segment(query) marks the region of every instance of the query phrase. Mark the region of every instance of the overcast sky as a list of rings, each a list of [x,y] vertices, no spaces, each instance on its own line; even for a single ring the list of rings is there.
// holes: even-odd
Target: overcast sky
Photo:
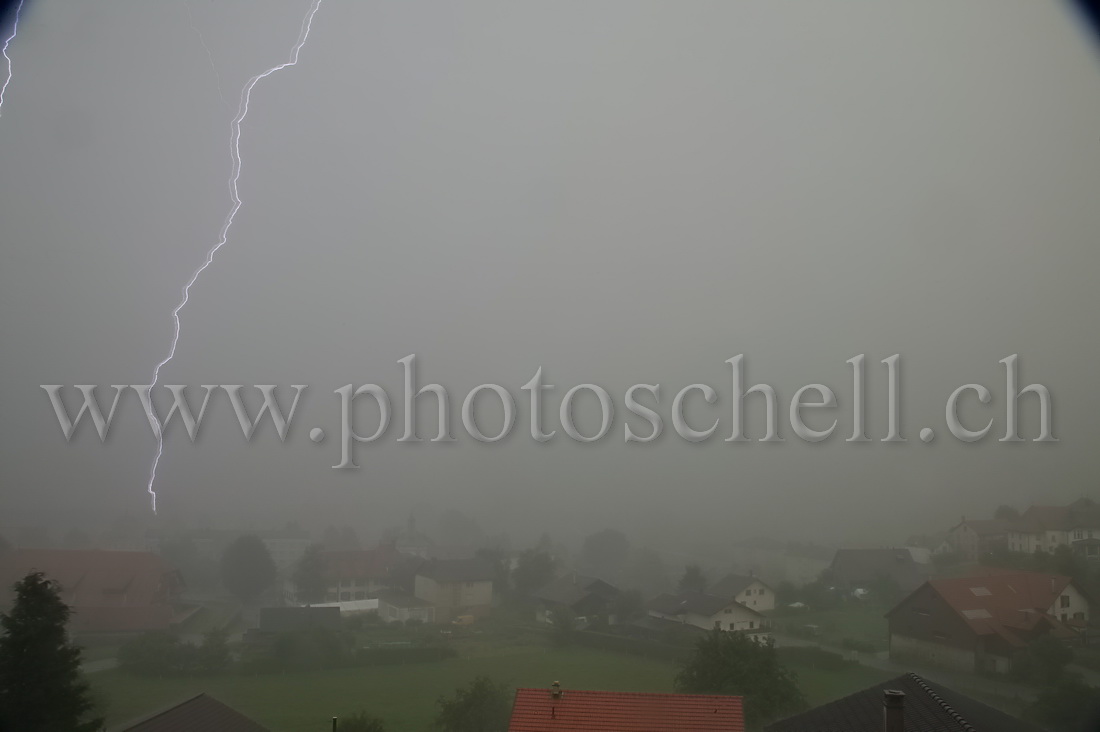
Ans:
[[[380,530],[415,506],[456,507],[517,539],[616,526],[638,537],[771,534],[799,540],[885,542],[990,512],[999,503],[1060,502],[1100,492],[1097,314],[1100,310],[1100,57],[1065,6],[1028,0],[967,2],[470,2],[458,4],[324,0],[298,64],[259,82],[242,133],[241,208],[226,245],[190,293],[176,358],[162,371],[162,384],[308,383],[294,428],[283,446],[269,424],[247,445],[222,394],[195,446],[176,428],[169,437],[158,483],[161,514],[260,525],[293,517]],[[88,428],[67,445],[40,384],[145,384],[169,347],[179,291],[215,240],[229,208],[230,122],[247,78],[289,58],[307,1],[74,2],[39,0],[25,7],[0,124],[0,514],[8,524],[52,510],[83,516],[148,512],[144,480],[156,445],[135,398],[126,398],[107,446]],[[388,387],[397,413],[386,440],[358,449],[361,471],[337,471],[338,386],[368,382]],[[400,357],[416,352],[422,380],[450,388],[456,444],[400,444]],[[744,353],[748,384],[766,380],[779,391],[783,444],[729,444],[729,359]],[[1054,393],[1056,444],[1004,444],[1004,356],[1020,353],[1023,383],[1042,382]],[[589,381],[609,389],[619,407],[610,436],[596,445],[579,445],[561,433],[556,409],[566,388]],[[515,435],[497,445],[478,444],[463,431],[457,412],[467,391],[489,381],[508,387],[520,403]],[[829,441],[810,446],[791,435],[786,407],[798,386],[821,381],[837,391],[839,428]],[[944,428],[944,403],[954,388],[971,381],[990,388],[991,436],[977,445],[954,442]],[[666,434],[654,445],[625,445],[623,393],[638,382],[661,384]],[[672,395],[695,381],[717,388],[720,403],[693,411],[697,425],[724,420],[712,441],[688,445],[667,424]],[[851,357],[867,354],[870,444],[850,445]],[[904,444],[885,444],[885,371],[879,360],[901,353]],[[556,389],[547,395],[546,426],[560,431],[547,445],[529,439],[525,384],[539,366]],[[762,435],[762,406],[749,401],[749,432]],[[1035,404],[1022,401],[1026,435],[1037,431]],[[581,404],[580,424],[597,424],[593,400]],[[330,432],[319,446],[306,438],[313,425]],[[930,445],[916,438],[924,425],[938,432]],[[435,419],[424,409],[422,433],[431,437]]]

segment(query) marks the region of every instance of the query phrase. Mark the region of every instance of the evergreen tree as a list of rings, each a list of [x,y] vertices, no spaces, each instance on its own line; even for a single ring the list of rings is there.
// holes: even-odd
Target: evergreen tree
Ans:
[[[700,566],[696,564],[686,566],[684,573],[678,583],[678,589],[681,593],[686,592],[704,592],[707,585],[707,580]]]
[[[102,719],[93,717],[94,707],[87,684],[80,674],[81,649],[69,643],[65,627],[72,611],[61,599],[58,586],[41,573],[33,572],[15,585],[15,601],[10,613],[0,615],[0,707],[0,732],[94,732],[102,727]]]
[[[328,585],[325,575],[326,569],[325,559],[322,555],[323,547],[317,544],[313,544],[306,549],[299,561],[294,571],[293,580],[299,602],[310,604],[324,601]]]
[[[224,587],[245,603],[251,602],[272,585],[276,579],[277,571],[272,557],[261,539],[253,534],[240,537],[227,547],[221,559],[221,576]]]
[[[513,572],[513,583],[517,594],[524,597],[529,596],[550,582],[554,578],[555,562],[551,555],[546,551],[538,549],[529,549],[522,552],[519,556],[516,568]]]

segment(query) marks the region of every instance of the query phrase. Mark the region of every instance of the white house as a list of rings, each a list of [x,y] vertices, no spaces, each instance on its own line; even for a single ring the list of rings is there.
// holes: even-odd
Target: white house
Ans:
[[[1061,546],[1073,547],[1075,542],[1091,539],[1100,539],[1100,506],[1088,499],[1083,498],[1067,506],[1031,506],[1008,530],[1008,550],[1029,553],[1039,551],[1052,551]]]
[[[744,575],[730,574],[710,586],[707,590],[707,594],[719,597],[730,598],[758,612],[765,612],[773,610],[775,606],[775,592],[758,578],[752,575]]]
[[[464,560],[430,560],[417,570],[414,580],[414,596],[436,607],[436,622],[445,622],[462,613],[481,616],[489,614],[493,599],[493,579],[496,572],[490,563],[476,559]]]
[[[688,592],[675,595],[661,594],[647,605],[648,614],[652,617],[690,625],[706,630],[717,629],[767,635],[768,621],[761,613],[737,601],[727,597],[721,597],[701,592]]]
[[[406,593],[388,591],[380,594],[377,601],[379,616],[386,622],[403,622],[414,619],[426,623],[435,623],[435,607],[428,602]]]

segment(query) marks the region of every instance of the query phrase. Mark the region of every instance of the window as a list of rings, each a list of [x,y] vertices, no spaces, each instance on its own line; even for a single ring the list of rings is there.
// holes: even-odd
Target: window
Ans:
[[[1061,595],[1060,598],[1060,608],[1068,608],[1070,605],[1070,599],[1069,595]]]
[[[730,614],[732,613],[732,609],[730,608],[725,608],[723,612],[725,613],[723,614]]]
[[[1074,538],[1075,540],[1079,540],[1083,538],[1083,531],[1081,530],[1075,530],[1074,533]]]
[[[749,589],[745,591],[745,595],[748,596],[752,595],[752,591],[753,590]]]
[[[755,625],[755,622],[753,621],[749,621],[748,625],[749,629],[754,629]]]

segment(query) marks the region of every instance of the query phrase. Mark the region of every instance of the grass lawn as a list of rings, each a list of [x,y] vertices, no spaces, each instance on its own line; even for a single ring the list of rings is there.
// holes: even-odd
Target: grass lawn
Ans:
[[[781,661],[785,667],[797,673],[799,685],[813,707],[853,693],[896,676],[888,672],[851,662],[837,661],[835,655],[826,663],[820,663],[814,659],[814,653],[807,649],[780,649],[779,654]]]
[[[781,634],[786,626],[802,628],[808,625],[817,626],[819,634],[816,639],[828,645],[840,647],[846,638],[868,644],[878,651],[885,651],[888,647],[888,625],[884,615],[890,608],[878,602],[869,600],[865,602],[851,602],[836,610],[792,612],[778,616],[774,619]]]
[[[98,696],[105,704],[109,727],[205,691],[277,732],[312,732],[325,729],[332,716],[340,716],[363,710],[383,718],[389,729],[413,732],[428,730],[436,710],[435,701],[481,674],[514,686],[545,687],[557,679],[566,687],[630,691],[672,692],[676,667],[670,663],[612,652],[575,647],[555,648],[543,642],[504,642],[487,640],[483,642],[461,642],[461,657],[444,661],[396,666],[249,676],[230,675],[208,678],[157,679],[131,676],[116,670],[93,674],[89,678]],[[885,673],[854,664],[819,663],[795,654],[784,661],[795,672],[812,706],[859,690],[886,677]]]
[[[512,649],[498,648],[446,661],[396,666],[253,676],[230,675],[203,679],[155,679],[135,677],[114,670],[89,676],[95,692],[106,704],[109,727],[205,691],[277,732],[314,732],[327,729],[328,719],[362,710],[384,718],[389,729],[413,732],[428,729],[435,713],[435,700],[482,674],[515,686],[546,686],[558,679],[567,687],[643,691],[672,691],[673,666],[631,656],[578,648],[556,649],[545,646],[520,646]]]

